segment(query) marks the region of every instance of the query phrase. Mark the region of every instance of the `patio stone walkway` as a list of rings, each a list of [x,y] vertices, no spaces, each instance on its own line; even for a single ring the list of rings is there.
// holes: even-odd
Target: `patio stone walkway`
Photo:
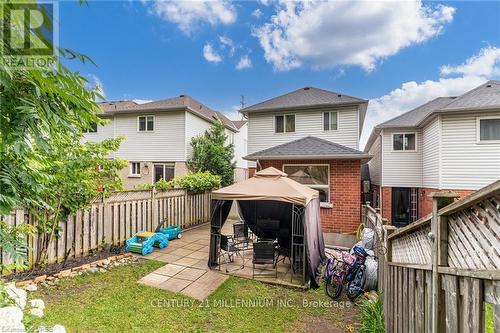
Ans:
[[[168,263],[140,279],[139,283],[162,289],[181,293],[199,300],[203,300],[222,284],[229,276],[209,269],[207,266],[208,258],[209,236],[210,230],[208,224],[183,232],[181,239],[174,240],[170,242],[168,247],[164,249],[155,249],[153,253],[143,257]]]

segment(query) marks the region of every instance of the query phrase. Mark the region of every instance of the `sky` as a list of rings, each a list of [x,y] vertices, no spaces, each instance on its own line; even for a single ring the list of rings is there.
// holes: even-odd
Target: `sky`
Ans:
[[[306,1],[192,1],[88,1],[88,5],[81,5],[76,1],[62,1],[59,5],[59,45],[90,56],[96,65],[66,59],[66,64],[86,77],[91,85],[99,84],[108,100],[130,100],[145,101],[162,99],[187,94],[216,110],[224,112],[234,121],[242,118],[238,111],[242,94],[246,106],[307,86],[311,86],[370,100],[360,145],[362,149],[374,126],[439,96],[451,96],[461,94],[488,80],[500,78],[500,1],[458,1]]]

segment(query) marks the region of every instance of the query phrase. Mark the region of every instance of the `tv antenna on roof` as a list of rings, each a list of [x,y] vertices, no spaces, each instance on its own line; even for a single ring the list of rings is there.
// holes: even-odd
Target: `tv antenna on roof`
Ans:
[[[244,95],[240,95],[240,107],[242,110],[245,106],[245,97]]]

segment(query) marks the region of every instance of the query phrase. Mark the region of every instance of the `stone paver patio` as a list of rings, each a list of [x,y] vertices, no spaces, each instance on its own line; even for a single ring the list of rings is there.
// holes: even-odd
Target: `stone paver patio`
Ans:
[[[253,278],[252,261],[252,251],[251,247],[235,257],[233,262],[227,265],[221,263],[221,270],[211,270],[207,267],[210,237],[210,224],[206,224],[184,232],[182,238],[171,241],[166,249],[155,249],[153,253],[145,256],[146,259],[152,259],[165,262],[166,265],[141,278],[139,282],[150,286],[175,292],[179,292],[202,301],[222,284],[230,275],[246,278]],[[275,272],[271,265],[267,267],[256,267],[255,271],[257,280],[265,282],[299,287],[303,287],[300,281],[300,276],[292,276],[289,261],[286,260],[277,264],[278,278],[274,276]],[[232,227],[233,221],[227,221],[223,227],[222,234],[232,235]]]
[[[207,265],[209,248],[209,235],[210,229],[208,224],[202,226],[183,232],[182,238],[170,242],[168,247],[164,249],[155,249],[153,253],[149,254],[144,258],[166,262],[166,265],[145,276],[139,280],[139,282],[150,286],[175,292],[179,292],[199,300],[203,300],[222,284],[229,276],[209,269]]]

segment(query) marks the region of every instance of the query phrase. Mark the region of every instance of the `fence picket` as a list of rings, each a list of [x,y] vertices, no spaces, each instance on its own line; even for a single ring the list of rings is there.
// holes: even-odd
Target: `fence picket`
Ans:
[[[184,190],[168,190],[153,194],[149,191],[131,191],[114,193],[109,197],[96,199],[85,209],[79,210],[73,215],[68,216],[67,220],[60,222],[60,233],[50,243],[47,250],[47,258],[49,263],[62,262],[68,257],[75,258],[86,255],[91,251],[99,250],[103,244],[112,244],[123,245],[124,241],[139,231],[153,231],[163,219],[167,219],[165,226],[178,225],[185,228],[208,221],[208,217],[205,213],[203,203],[210,202],[210,193],[196,194],[191,194]],[[24,223],[36,224],[35,218],[21,210],[17,210],[6,216],[0,216],[1,220],[12,226]],[[35,263],[39,254],[38,239],[36,235],[25,240],[30,249],[28,255],[28,265]],[[11,257],[0,248],[0,263],[5,265],[13,262]],[[8,272],[1,271],[2,275]]]

